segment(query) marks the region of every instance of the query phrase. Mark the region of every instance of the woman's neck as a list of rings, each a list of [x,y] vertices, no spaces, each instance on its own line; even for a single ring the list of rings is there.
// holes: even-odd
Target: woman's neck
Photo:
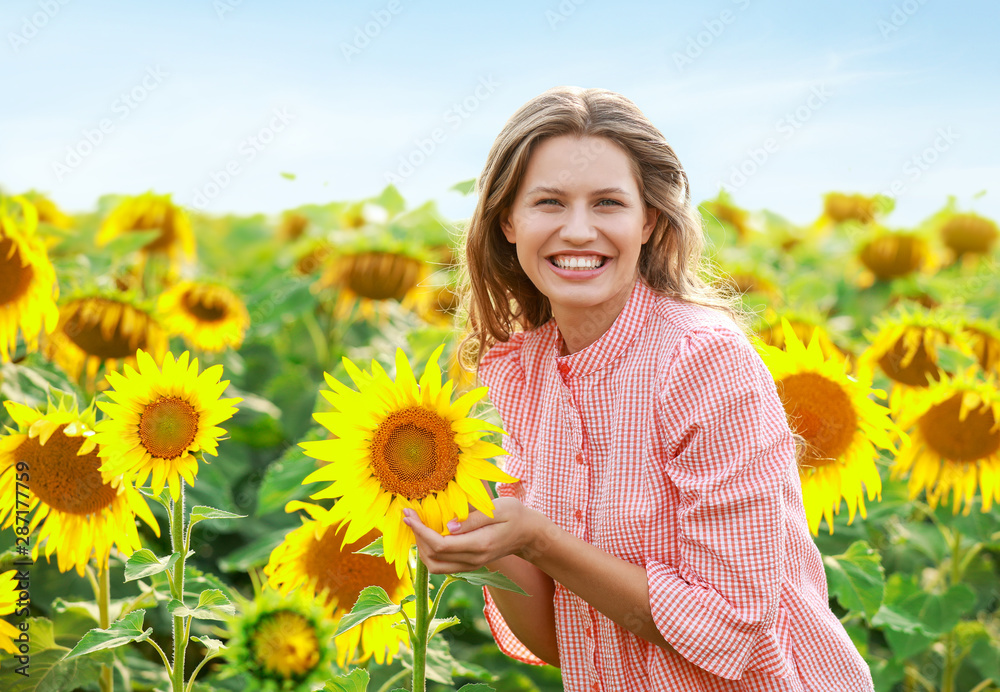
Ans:
[[[553,316],[562,337],[561,356],[570,355],[586,348],[595,342],[608,331],[622,311],[634,288],[634,283],[632,289],[598,306],[570,309],[553,307]]]

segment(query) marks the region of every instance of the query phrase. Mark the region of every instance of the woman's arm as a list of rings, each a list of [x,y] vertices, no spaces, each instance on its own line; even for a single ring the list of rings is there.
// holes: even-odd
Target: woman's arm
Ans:
[[[550,577],[528,562],[514,555],[509,555],[486,565],[490,570],[502,573],[519,585],[529,596],[505,590],[488,587],[489,594],[511,632],[539,659],[556,667],[560,666],[556,636],[553,600],[554,594],[554,583]]]
[[[450,536],[443,536],[423,525],[415,513],[406,510],[406,522],[414,531],[420,556],[432,573],[447,573],[473,570],[485,565],[499,564],[499,558],[510,555],[528,563],[582,598],[603,614],[624,628],[661,647],[670,648],[656,627],[651,612],[647,576],[644,568],[609,554],[565,531],[539,512],[527,508],[514,498],[502,497],[496,500],[493,519],[477,511],[470,513],[469,518],[459,526],[454,523],[449,525]],[[539,607],[538,603],[512,600],[501,596],[517,610],[532,610]],[[506,621],[520,639],[521,633],[507,617],[507,612],[502,610]],[[514,618],[532,620],[532,613],[515,614]]]

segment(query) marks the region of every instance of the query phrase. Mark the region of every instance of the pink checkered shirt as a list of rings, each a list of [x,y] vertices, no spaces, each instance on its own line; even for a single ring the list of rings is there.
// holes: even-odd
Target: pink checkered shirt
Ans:
[[[556,582],[554,599],[557,639],[563,680],[566,691],[753,692],[871,692],[873,684],[869,669],[829,606],[826,580],[820,554],[809,536],[794,455],[794,443],[772,378],[749,341],[730,320],[716,311],[655,294],[640,279],[612,327],[591,346],[567,356],[559,356],[562,339],[554,320],[493,346],[483,357],[479,372],[505,424],[506,469],[521,481],[497,486],[500,495],[516,497],[579,538],[647,570],[651,610],[659,631],[676,652],[654,645],[624,629]],[[501,651],[526,663],[541,663],[510,631],[487,591],[485,615]]]

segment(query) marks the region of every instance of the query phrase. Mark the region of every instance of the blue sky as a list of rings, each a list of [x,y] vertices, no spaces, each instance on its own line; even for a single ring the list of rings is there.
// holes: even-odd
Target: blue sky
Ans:
[[[361,198],[378,193],[392,174],[411,206],[433,198],[451,218],[468,217],[474,203],[447,188],[479,174],[493,139],[518,106],[551,86],[565,84],[613,89],[632,99],[666,135],[688,170],[696,200],[710,198],[725,184],[741,206],[771,209],[803,224],[818,216],[825,191],[894,192],[898,204],[889,225],[915,224],[955,194],[961,206],[1000,219],[1000,50],[996,41],[1000,3],[930,0],[844,0],[834,3],[751,0],[651,3],[593,0],[475,4],[397,0],[346,2],[199,0],[136,2],[104,0],[5,0],[0,11],[0,76],[6,92],[0,116],[0,187],[7,192],[41,189],[71,211],[89,210],[104,193],[172,192],[177,201],[213,212],[272,213],[305,203]]]

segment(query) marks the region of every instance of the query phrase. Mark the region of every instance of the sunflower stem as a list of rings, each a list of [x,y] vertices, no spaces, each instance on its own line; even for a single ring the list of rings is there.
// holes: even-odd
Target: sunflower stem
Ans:
[[[418,553],[416,564],[416,576],[414,583],[416,600],[415,627],[415,633],[411,645],[413,652],[413,663],[412,692],[425,692],[426,688],[425,675],[427,642],[427,636],[429,627],[428,608],[429,574],[426,566],[420,558]]]
[[[944,667],[942,675],[942,692],[954,692],[955,677],[957,662],[954,655],[955,643],[954,631],[952,629],[946,636],[944,644],[945,649],[944,662]],[[962,577],[961,560],[961,543],[962,535],[958,530],[953,528],[950,562],[949,586],[953,586],[959,583]]]
[[[180,557],[174,565],[171,583],[172,596],[183,604],[184,596],[184,582],[186,558],[184,516],[184,486],[181,482],[179,498],[172,502],[172,509],[170,524],[172,550],[179,553]],[[186,628],[183,616],[173,616],[173,663],[171,672],[172,692],[184,692],[184,678],[185,658],[187,641],[185,636]]]
[[[100,569],[98,581],[99,593],[98,600],[100,627],[107,630],[110,625],[110,579],[108,559],[106,556]],[[109,665],[101,666],[100,685],[101,692],[113,692],[113,668]]]

